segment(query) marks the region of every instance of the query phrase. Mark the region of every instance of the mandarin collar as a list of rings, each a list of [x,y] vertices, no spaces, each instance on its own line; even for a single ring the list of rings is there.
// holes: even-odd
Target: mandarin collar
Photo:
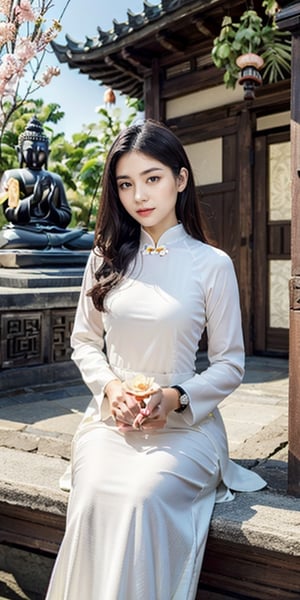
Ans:
[[[180,223],[165,231],[160,237],[156,245],[150,234],[141,227],[140,240],[140,244],[143,248],[145,245],[151,245],[155,247],[166,245],[167,246],[178,241],[182,240],[188,236],[182,224]]]

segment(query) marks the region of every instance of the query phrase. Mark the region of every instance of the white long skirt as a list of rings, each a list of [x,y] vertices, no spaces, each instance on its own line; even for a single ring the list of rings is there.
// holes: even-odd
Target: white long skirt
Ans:
[[[68,508],[66,532],[55,565],[49,586],[46,600],[194,600],[201,568],[210,521],[215,501],[217,485],[220,481],[219,461],[215,448],[204,432],[188,428],[165,429],[146,435],[142,432],[119,433],[111,418],[81,430],[74,440],[72,486]]]

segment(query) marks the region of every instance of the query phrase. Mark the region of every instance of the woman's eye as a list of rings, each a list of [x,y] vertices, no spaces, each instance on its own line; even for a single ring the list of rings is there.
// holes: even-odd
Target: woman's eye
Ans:
[[[152,175],[154,176],[150,176],[148,179],[149,182],[153,183],[159,180],[159,177],[157,176]]]
[[[123,182],[119,184],[119,189],[122,190],[127,189],[129,188],[131,184],[128,182]]]

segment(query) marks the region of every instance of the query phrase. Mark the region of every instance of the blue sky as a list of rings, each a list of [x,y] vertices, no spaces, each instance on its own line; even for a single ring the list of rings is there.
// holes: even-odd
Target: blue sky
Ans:
[[[47,54],[45,58],[44,67],[57,63],[61,70],[61,75],[52,79],[50,85],[40,89],[36,96],[42,98],[46,103],[55,102],[59,103],[66,115],[59,125],[59,131],[63,130],[69,139],[73,132],[80,131],[83,124],[88,124],[97,120],[95,108],[103,103],[103,95],[105,88],[101,87],[97,81],[89,80],[86,75],[80,74],[77,70],[71,69],[65,64],[59,64],[55,56]],[[94,0],[71,0],[61,21],[63,29],[55,41],[65,45],[65,33],[77,41],[85,41],[85,36],[92,37],[97,36],[97,25],[106,31],[113,27],[113,19],[122,22],[127,20],[127,9],[131,9],[135,13],[143,12],[143,0],[108,0],[104,1]],[[49,18],[56,18],[60,16],[66,4],[66,0],[54,0],[51,12],[47,13]],[[122,99],[118,98],[117,105],[122,107],[123,103]],[[158,5],[158,0],[152,2]]]

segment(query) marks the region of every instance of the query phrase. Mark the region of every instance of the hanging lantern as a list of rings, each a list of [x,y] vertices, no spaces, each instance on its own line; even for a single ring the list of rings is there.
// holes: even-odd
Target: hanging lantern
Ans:
[[[240,56],[236,60],[237,65],[241,71],[239,79],[239,84],[243,85],[244,91],[244,100],[255,99],[255,88],[262,84],[262,76],[260,72],[264,64],[264,60],[259,55],[250,52]]]
[[[105,105],[109,105],[110,106],[116,103],[116,97],[114,92],[112,88],[108,88],[104,93],[104,101]]]

